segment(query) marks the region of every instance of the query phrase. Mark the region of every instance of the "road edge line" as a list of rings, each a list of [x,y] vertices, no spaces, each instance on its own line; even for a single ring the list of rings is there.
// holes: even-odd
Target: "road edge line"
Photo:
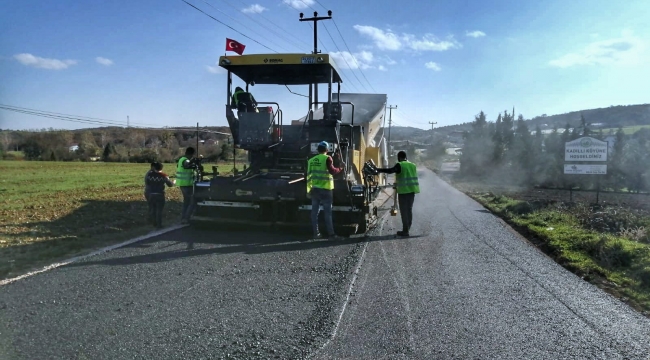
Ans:
[[[159,230],[154,231],[138,237],[128,240],[124,242],[108,246],[94,251],[88,254],[76,256],[63,261],[48,265],[39,270],[32,271],[22,275],[12,278],[0,280],[0,286],[4,286],[22,279],[48,271],[69,264],[119,248],[151,238],[157,236],[189,226],[188,224],[178,224],[173,226]]]

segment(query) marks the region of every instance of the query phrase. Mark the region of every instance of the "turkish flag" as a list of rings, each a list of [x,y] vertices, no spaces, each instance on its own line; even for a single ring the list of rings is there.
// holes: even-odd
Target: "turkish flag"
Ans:
[[[246,46],[234,40],[226,38],[226,51],[233,51],[240,55],[242,55],[244,51],[245,47]]]

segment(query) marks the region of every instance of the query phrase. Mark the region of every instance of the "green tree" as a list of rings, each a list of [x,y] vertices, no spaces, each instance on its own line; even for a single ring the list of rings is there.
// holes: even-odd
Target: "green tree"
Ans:
[[[465,143],[460,160],[460,171],[461,175],[470,176],[483,176],[488,175],[493,167],[492,156],[493,158],[493,145],[492,134],[489,133],[489,129],[485,114],[482,110],[476,117],[471,130],[465,134]]]
[[[219,155],[219,159],[223,161],[227,161],[232,158],[233,154],[233,148],[232,144],[224,143],[221,146],[221,151]]]
[[[591,130],[589,129],[589,125],[586,120],[584,116],[581,113],[581,120],[582,136],[591,136],[593,135]]]
[[[650,165],[650,158],[648,155],[650,151],[644,142],[633,138],[624,145],[624,156],[622,165],[625,176],[627,188],[633,192],[637,192],[648,190],[648,180]]]
[[[625,187],[625,174],[623,164],[625,157],[624,148],[625,150],[625,135],[621,126],[616,133],[616,137],[612,148],[612,152],[609,156],[609,164],[606,178],[606,182],[608,186],[615,190],[620,190]]]

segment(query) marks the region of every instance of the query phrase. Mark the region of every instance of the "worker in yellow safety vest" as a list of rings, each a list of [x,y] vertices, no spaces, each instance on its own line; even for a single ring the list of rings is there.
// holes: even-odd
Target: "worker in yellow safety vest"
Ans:
[[[183,197],[183,203],[181,217],[181,223],[184,224],[189,223],[189,219],[194,208],[193,203],[194,168],[195,166],[192,161],[196,150],[192,147],[188,147],[185,152],[185,155],[178,160],[176,171],[176,184],[181,190]]]
[[[400,151],[397,156],[398,161],[393,168],[376,168],[377,172],[390,173],[396,173],[396,181],[395,186],[398,196],[398,201],[401,218],[404,230],[396,232],[398,236],[408,237],[410,229],[412,225],[413,215],[412,211],[415,195],[420,192],[416,165],[408,160],[405,151]]]
[[[231,103],[231,108],[237,109],[238,113],[238,117],[241,117],[241,113],[248,112],[260,112],[257,108],[258,104],[254,97],[251,93],[246,91],[240,87],[236,87],[235,91],[232,96]]]
[[[329,146],[327,142],[323,141],[318,144],[317,149],[318,153],[308,161],[307,182],[307,193],[311,198],[312,203],[311,216],[312,227],[314,238],[321,238],[319,230],[318,219],[321,204],[323,207],[324,214],[328,234],[330,239],[341,239],[334,232],[332,217],[332,210],[334,181],[333,176],[339,173],[344,169],[334,167],[332,157],[327,154]]]

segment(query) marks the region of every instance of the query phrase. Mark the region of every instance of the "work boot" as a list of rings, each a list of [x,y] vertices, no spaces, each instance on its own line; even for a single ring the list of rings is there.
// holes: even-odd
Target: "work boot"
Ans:
[[[409,233],[406,231],[397,231],[397,236],[405,237],[409,237]]]

